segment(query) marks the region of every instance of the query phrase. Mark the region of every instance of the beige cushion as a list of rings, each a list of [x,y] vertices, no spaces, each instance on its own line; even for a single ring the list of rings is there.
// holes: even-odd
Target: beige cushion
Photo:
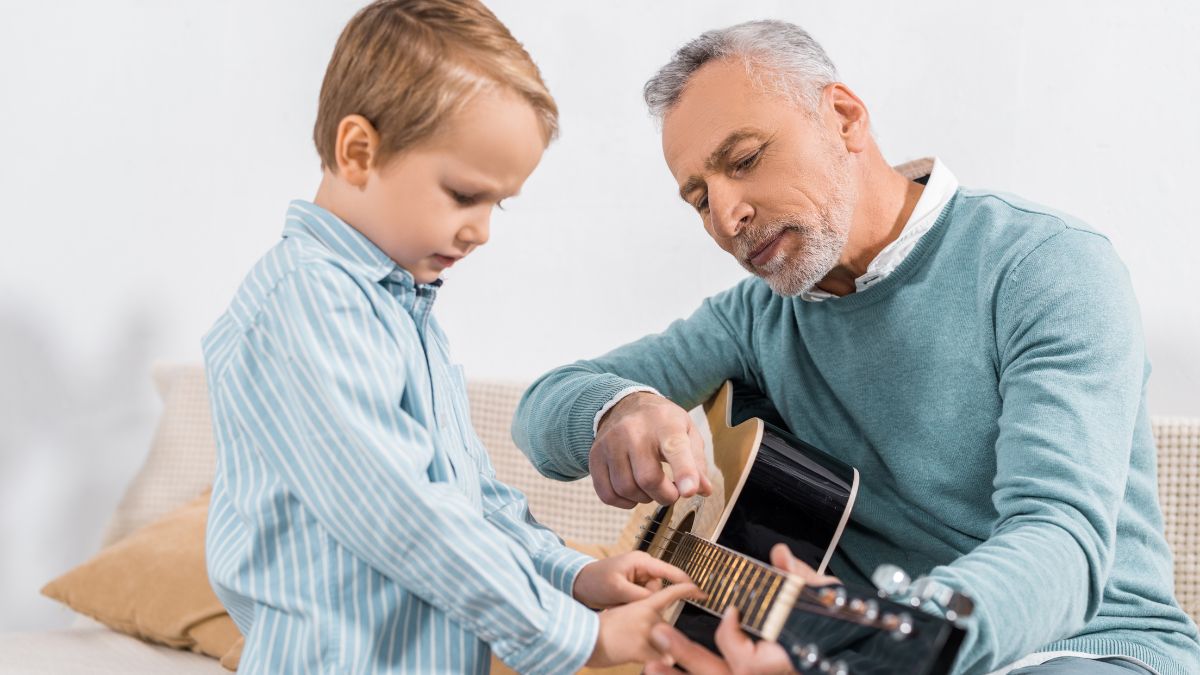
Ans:
[[[93,558],[49,583],[41,592],[120,632],[171,647],[193,650],[222,660],[225,665],[234,668],[240,655],[240,634],[210,587],[205,567],[204,553],[205,527],[208,509],[208,494],[204,495],[105,548]]]
[[[467,383],[473,426],[487,450],[500,480],[523,491],[527,496],[532,514],[542,523],[563,537],[578,542],[611,543],[629,520],[630,511],[605,505],[599,500],[588,478],[569,483],[548,479],[539,473],[512,440],[510,429],[513,416],[526,384],[516,382],[475,381]]]
[[[1173,552],[1175,572],[1175,586],[1177,598],[1184,610],[1200,621],[1200,418],[1154,418],[1153,426],[1158,452],[1159,497],[1165,520],[1165,534]]]

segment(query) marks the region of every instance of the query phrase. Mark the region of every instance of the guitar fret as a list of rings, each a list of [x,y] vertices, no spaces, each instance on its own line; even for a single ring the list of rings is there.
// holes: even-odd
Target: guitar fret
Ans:
[[[755,612],[756,607],[761,598],[760,583],[764,577],[765,569],[758,565],[751,566],[749,577],[747,580],[747,589],[744,607],[740,608],[740,617],[743,624],[749,624]]]
[[[692,542],[687,538],[681,538],[676,541],[674,548],[672,557],[673,559],[672,563],[687,572],[691,557]]]
[[[729,599],[734,589],[734,584],[736,580],[737,568],[736,564],[737,560],[732,558],[727,552],[721,551],[725,573],[721,591],[719,595],[717,610],[722,613],[729,603]]]
[[[714,573],[715,569],[714,564],[714,557],[711,547],[704,545],[700,545],[700,566],[701,588],[705,592],[706,596],[703,602],[706,607],[710,605],[715,594],[716,587]]]
[[[702,603],[704,607],[709,607],[717,589],[710,547],[701,544],[699,547],[699,558],[701,562],[701,589],[705,592],[706,596]]]
[[[683,570],[706,595],[705,599],[691,602],[720,615],[731,604],[739,609],[740,621],[746,627],[761,633],[786,577],[766,565],[688,532],[675,532],[668,543],[662,543],[659,557]]]
[[[748,568],[745,557],[738,556],[734,571],[733,580],[728,597],[727,606],[731,605],[738,608],[739,614],[745,614],[741,607],[742,599],[745,594],[745,585],[744,576]]]
[[[752,615],[747,618],[747,623],[757,630],[761,630],[762,622],[764,616],[771,601],[773,585],[780,576],[771,570],[764,569],[764,574],[757,588],[758,598]]]
[[[764,597],[764,599],[755,620],[755,624],[760,631],[764,625],[769,609],[774,603],[775,597],[782,582],[784,576],[777,574],[773,574]]]

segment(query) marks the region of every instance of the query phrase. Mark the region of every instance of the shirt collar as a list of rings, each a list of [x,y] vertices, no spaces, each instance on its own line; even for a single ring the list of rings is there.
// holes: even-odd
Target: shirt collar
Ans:
[[[359,231],[326,209],[304,200],[293,200],[289,205],[282,237],[300,236],[315,240],[338,258],[357,268],[374,281],[379,282],[388,279],[409,287],[415,287],[415,281],[409,272],[395,263],[391,258]],[[441,279],[427,285],[435,288],[441,285]]]

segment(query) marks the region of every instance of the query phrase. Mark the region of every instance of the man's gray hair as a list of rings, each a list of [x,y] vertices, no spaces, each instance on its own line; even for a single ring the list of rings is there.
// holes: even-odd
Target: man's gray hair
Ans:
[[[660,120],[677,102],[690,79],[702,66],[711,61],[730,59],[740,59],[756,85],[804,105],[810,111],[817,110],[824,87],[839,80],[836,69],[824,50],[806,31],[791,23],[775,20],[760,20],[708,31],[684,45],[644,86],[644,98],[653,116]]]

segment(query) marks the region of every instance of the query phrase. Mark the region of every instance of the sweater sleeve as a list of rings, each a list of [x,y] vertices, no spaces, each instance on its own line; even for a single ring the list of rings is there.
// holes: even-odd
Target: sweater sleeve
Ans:
[[[593,360],[583,360],[556,369],[539,378],[524,394],[514,417],[512,432],[515,441],[542,474],[560,480],[574,480],[587,475],[589,450],[594,439],[593,425],[597,412],[623,389],[648,385],[687,410],[702,402],[727,379],[749,379],[755,371],[751,345],[753,304],[771,295],[762,282],[750,279],[705,301],[691,317],[673,322],[664,332],[640,339]]]
[[[1077,633],[1097,612],[1113,561],[1118,511],[1128,475],[1132,436],[1147,369],[1139,313],[1127,274],[1108,241],[1099,235],[1068,227],[1041,243],[1009,272],[998,290],[995,318],[1001,403],[992,500],[998,516],[987,541],[950,564],[934,568],[929,576],[971,596],[977,604],[955,673],[987,673],[1053,641]]]

